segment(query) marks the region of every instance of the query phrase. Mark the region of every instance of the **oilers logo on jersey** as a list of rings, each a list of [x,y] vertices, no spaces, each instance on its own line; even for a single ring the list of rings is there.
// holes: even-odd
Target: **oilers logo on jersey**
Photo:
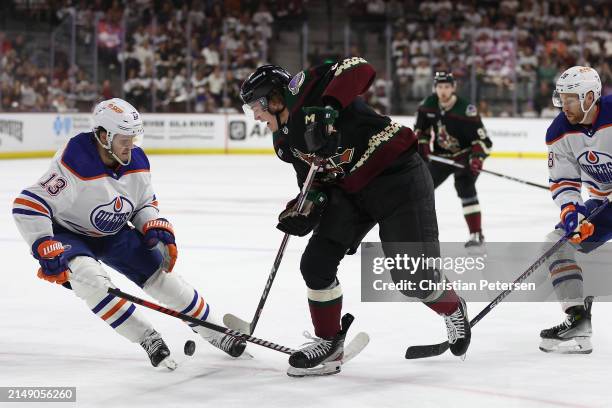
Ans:
[[[612,158],[609,154],[597,151],[589,150],[581,154],[578,158],[578,162],[583,171],[590,175],[597,183],[612,183]]]
[[[130,218],[134,209],[134,205],[127,198],[120,196],[114,199],[110,202],[96,207],[92,212],[90,218],[91,224],[99,231],[103,233],[110,234],[115,233],[123,227]]]
[[[46,174],[36,183],[23,190],[13,203],[13,212],[18,228],[30,246],[41,236],[53,236],[55,225],[78,234],[94,237],[99,237],[117,234],[129,223],[141,232],[145,223],[159,217],[158,202],[151,185],[148,160],[142,149],[135,147],[132,151],[132,159],[129,164],[112,169],[105,166],[97,150],[94,134],[90,132],[80,134],[72,138],[65,147],[57,152]]]

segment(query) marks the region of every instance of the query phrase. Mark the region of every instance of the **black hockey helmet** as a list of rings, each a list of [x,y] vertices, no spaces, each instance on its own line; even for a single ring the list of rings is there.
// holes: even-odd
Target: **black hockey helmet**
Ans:
[[[267,109],[267,98],[274,89],[282,91],[287,87],[291,79],[289,72],[280,66],[268,64],[258,67],[243,83],[241,87],[240,94],[241,99],[247,106],[257,101],[261,102],[262,106]]]
[[[434,77],[434,81],[433,79],[434,86],[440,83],[449,83],[453,85],[455,84],[455,80],[453,74],[449,72],[443,71],[436,71]]]

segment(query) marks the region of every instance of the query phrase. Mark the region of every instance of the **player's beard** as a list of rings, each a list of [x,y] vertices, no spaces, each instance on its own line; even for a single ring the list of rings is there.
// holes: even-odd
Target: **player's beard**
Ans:
[[[566,117],[569,123],[573,125],[575,125],[581,122],[586,114],[583,112],[575,114],[576,113],[570,113],[569,117],[567,113],[566,112]]]

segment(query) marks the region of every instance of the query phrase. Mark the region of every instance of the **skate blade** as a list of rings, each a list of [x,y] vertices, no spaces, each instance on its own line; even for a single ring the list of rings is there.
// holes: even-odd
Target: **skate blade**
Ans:
[[[169,356],[166,357],[166,358],[159,363],[158,367],[164,367],[171,371],[175,371],[178,366],[178,363],[173,359]]]
[[[545,353],[568,354],[590,354],[593,350],[593,348],[589,337],[577,337],[572,339],[564,341],[552,339],[542,339],[539,349]]]
[[[474,256],[480,255],[484,255],[487,253],[486,244],[484,243],[480,245],[475,245],[465,246],[465,249],[468,254]]]
[[[223,318],[223,322],[226,327],[244,334],[250,335],[252,334],[250,328],[250,323],[243,320],[236,316],[232,314],[225,314]]]
[[[233,357],[233,359],[242,360],[250,360],[254,359],[254,355],[250,354],[246,349],[241,355],[237,357]]]
[[[364,332],[359,332],[343,349],[343,358],[339,361],[333,361],[324,363],[316,367],[310,368],[297,368],[290,366],[287,371],[287,375],[293,377],[317,376],[330,375],[340,373],[342,365],[350,361],[362,351],[368,344],[370,339],[368,334]]]
[[[310,368],[298,368],[290,366],[287,371],[287,375],[291,377],[296,377],[298,378],[310,376],[316,376],[333,375],[338,373],[341,371],[342,361],[332,361],[324,363],[316,367]]]

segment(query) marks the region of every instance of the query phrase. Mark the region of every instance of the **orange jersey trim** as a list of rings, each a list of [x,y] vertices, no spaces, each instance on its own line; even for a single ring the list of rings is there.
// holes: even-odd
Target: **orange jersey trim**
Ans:
[[[550,188],[551,191],[555,190],[563,186],[570,186],[575,187],[580,189],[581,187],[581,183],[579,183],[566,181],[564,182],[556,183],[551,185]]]
[[[612,124],[608,124],[604,125],[596,129],[596,131],[598,131],[609,127],[612,126]]]
[[[135,170],[130,170],[123,173],[123,175],[125,175],[135,173],[145,172],[149,172],[151,170],[145,169],[139,169]]]
[[[610,191],[606,192],[603,192],[595,189],[591,187],[590,189],[589,187],[589,192],[594,195],[602,197],[608,196],[608,195],[612,193]]]
[[[551,145],[558,141],[566,136],[573,135],[581,135],[584,133],[580,132],[566,132],[557,137],[549,142],[546,142],[547,145]]]
[[[61,163],[61,164],[66,168],[74,175],[81,180],[87,181],[101,178],[108,177],[108,175],[106,174],[101,174],[96,176],[90,177],[83,177],[80,175],[73,169],[65,163],[62,158]]]
[[[45,208],[41,205],[29,200],[21,198],[17,198],[14,200],[14,204],[22,205],[36,210],[45,214],[49,216],[50,215],[46,208]]]

